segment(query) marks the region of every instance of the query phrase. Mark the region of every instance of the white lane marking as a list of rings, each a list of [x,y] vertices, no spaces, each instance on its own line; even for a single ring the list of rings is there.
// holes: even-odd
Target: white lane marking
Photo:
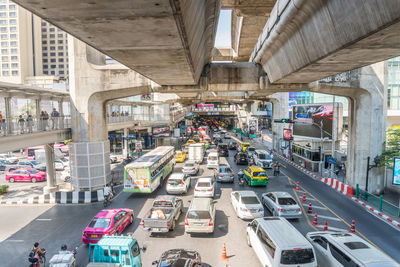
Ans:
[[[341,221],[341,220],[335,217],[333,217],[322,215],[317,214],[318,219],[319,217],[323,218],[337,221]],[[310,216],[316,216],[313,214],[307,214]]]
[[[345,229],[340,228],[332,227],[328,225],[328,230],[331,230],[341,232],[347,232],[347,230]],[[316,225],[316,227],[320,228],[324,228],[324,225]]]
[[[42,219],[41,220],[40,218],[35,220],[39,221],[52,221],[52,219]]]
[[[6,240],[4,241],[11,242],[16,242],[21,243],[26,241],[23,240]]]

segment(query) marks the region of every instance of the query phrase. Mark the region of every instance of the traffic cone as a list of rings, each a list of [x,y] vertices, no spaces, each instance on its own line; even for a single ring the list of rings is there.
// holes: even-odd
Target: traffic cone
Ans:
[[[313,220],[312,225],[318,225],[317,218],[317,214],[316,212]]]
[[[328,224],[326,219],[325,224],[323,230],[324,231],[328,231]]]
[[[312,214],[312,205],[310,201],[309,204],[309,205],[307,213],[310,214]]]
[[[355,233],[355,222],[353,219],[351,225],[349,232],[354,233]]]
[[[299,182],[297,181],[296,185],[296,189],[294,190],[299,191]]]
[[[303,191],[302,202],[306,202],[306,193],[304,192]]]
[[[226,252],[226,246],[224,242],[223,247],[221,258],[223,260],[228,260],[228,258]]]

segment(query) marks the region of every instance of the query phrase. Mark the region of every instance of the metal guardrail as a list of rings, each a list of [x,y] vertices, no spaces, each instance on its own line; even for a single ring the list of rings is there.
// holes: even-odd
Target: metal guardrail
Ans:
[[[30,121],[25,118],[21,121],[20,118],[12,119],[3,119],[0,123],[0,136],[10,136],[15,135],[28,134],[38,132],[57,130],[71,128],[71,116],[61,116],[57,117],[51,117],[47,119],[43,119],[33,118]]]
[[[378,207],[380,212],[385,212],[390,214],[393,216],[400,217],[400,206],[397,206],[384,200],[383,199],[383,195],[377,196],[369,193],[363,190],[359,189],[359,185],[357,183],[356,188],[356,198],[360,199],[360,198],[368,202],[377,207]]]

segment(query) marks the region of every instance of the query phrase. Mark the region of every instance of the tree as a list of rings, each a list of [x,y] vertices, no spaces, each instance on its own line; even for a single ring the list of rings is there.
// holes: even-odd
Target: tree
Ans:
[[[26,113],[26,111],[28,111],[30,115],[35,116],[36,114],[36,104],[32,102],[30,102],[26,105],[23,105],[19,110],[19,112],[20,114],[17,115],[25,115]]]
[[[389,128],[387,132],[387,139],[385,143],[385,151],[381,154],[380,159],[380,166],[386,166],[390,168],[394,167],[393,166],[393,161],[394,157],[400,157],[400,128]]]

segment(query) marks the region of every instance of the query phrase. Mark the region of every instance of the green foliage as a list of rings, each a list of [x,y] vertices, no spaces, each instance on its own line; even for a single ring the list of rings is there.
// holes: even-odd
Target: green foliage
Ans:
[[[23,117],[26,113],[26,111],[28,111],[30,115],[34,116],[35,114],[36,116],[36,104],[33,102],[29,102],[29,103],[22,106],[19,110],[19,114],[16,115],[23,115]]]
[[[8,186],[9,185],[0,185],[0,195],[5,194],[7,192]]]
[[[392,168],[393,166],[393,161],[394,157],[400,157],[400,128],[389,128],[387,132],[387,140],[385,144],[385,151],[381,154],[380,159],[380,166],[386,166]]]

